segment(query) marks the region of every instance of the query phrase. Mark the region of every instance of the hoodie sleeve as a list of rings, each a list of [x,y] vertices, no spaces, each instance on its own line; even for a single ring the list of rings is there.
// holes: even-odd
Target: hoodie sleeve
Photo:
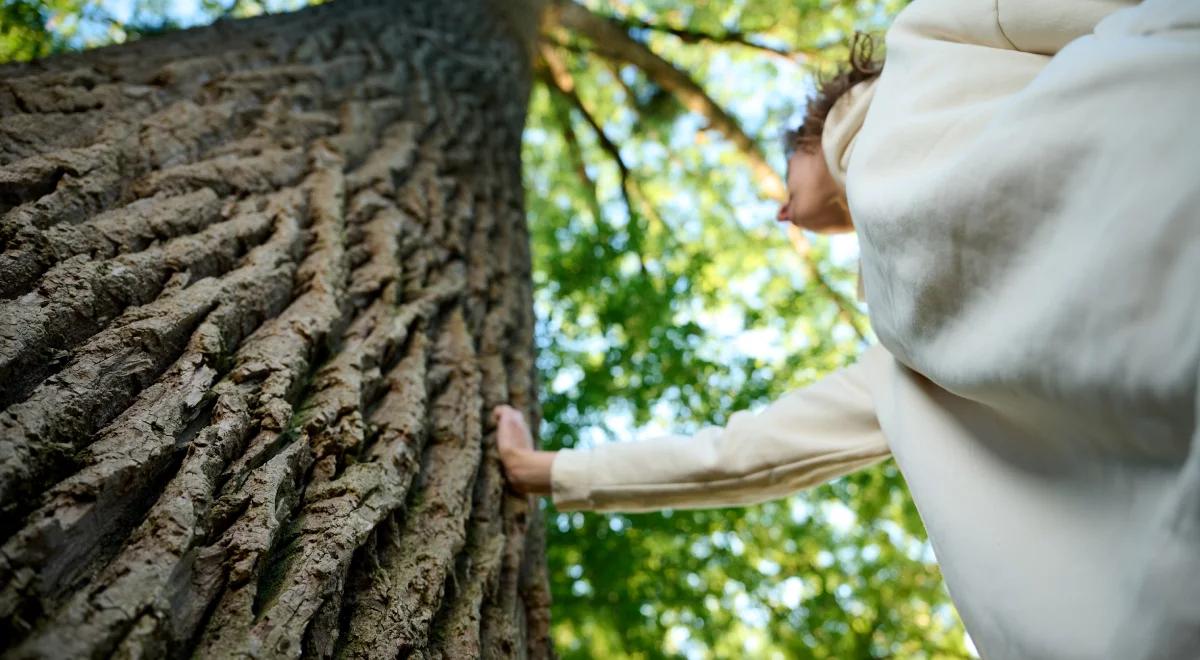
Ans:
[[[666,508],[701,508],[743,505],[781,497],[874,464],[890,455],[877,421],[868,383],[883,359],[891,359],[882,348],[873,347],[856,363],[810,386],[788,393],[759,413],[743,412],[734,413],[726,426],[705,428],[692,436],[668,436],[639,441],[613,443],[586,450],[559,451],[552,466],[552,492],[555,505],[562,510],[644,511]]]

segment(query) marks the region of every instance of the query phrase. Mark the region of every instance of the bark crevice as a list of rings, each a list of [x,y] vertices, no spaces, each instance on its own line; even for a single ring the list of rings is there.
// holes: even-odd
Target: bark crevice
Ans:
[[[297,657],[429,655],[546,656],[550,642],[526,626],[527,575],[537,549],[524,540],[526,507],[503,492],[488,410],[510,398],[534,415],[528,237],[521,208],[519,149],[528,79],[527,45],[513,39],[512,14],[481,0],[420,3],[344,0],[287,15],[234,22],[20,66],[0,68],[0,380],[0,650],[5,658],[130,656]]]

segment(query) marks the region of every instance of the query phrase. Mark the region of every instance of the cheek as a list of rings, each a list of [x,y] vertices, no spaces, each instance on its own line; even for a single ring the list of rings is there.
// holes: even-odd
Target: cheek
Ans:
[[[806,158],[804,163],[800,164],[792,174],[790,178],[790,187],[792,194],[792,203],[794,211],[802,211],[814,208],[818,193],[814,173]]]
[[[806,154],[800,161],[796,169],[796,173],[799,185],[807,191],[811,191],[814,187],[819,185],[824,167],[824,163],[819,156],[811,154]]]

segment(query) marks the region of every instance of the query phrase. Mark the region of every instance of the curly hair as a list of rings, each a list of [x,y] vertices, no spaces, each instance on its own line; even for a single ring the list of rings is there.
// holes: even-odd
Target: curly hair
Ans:
[[[837,101],[854,86],[879,76],[883,66],[883,57],[876,57],[876,40],[870,35],[859,32],[851,39],[848,64],[831,77],[818,79],[817,90],[808,100],[803,121],[796,129],[787,131],[784,137],[785,152],[788,158],[797,150],[813,154],[819,149],[826,119]]]

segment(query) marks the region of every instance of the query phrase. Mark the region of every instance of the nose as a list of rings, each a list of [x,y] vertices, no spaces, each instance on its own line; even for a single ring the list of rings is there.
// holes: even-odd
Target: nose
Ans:
[[[789,220],[788,208],[788,204],[783,204],[777,212],[776,219],[781,222],[785,222]]]

